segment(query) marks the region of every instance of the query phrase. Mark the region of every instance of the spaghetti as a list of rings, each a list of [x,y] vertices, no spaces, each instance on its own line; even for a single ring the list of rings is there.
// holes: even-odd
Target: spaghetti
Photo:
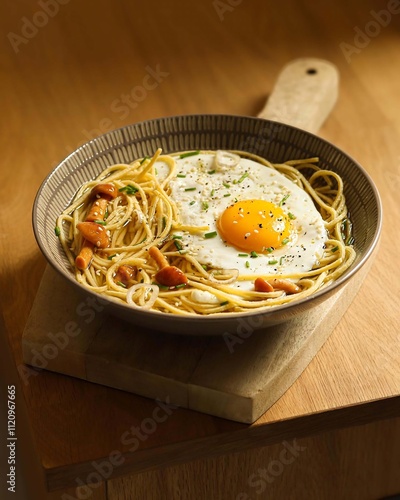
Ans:
[[[232,269],[210,268],[199,261],[194,252],[181,247],[177,232],[207,235],[208,226],[198,225],[183,225],[176,202],[171,196],[170,182],[177,177],[177,159],[194,153],[177,153],[162,156],[160,148],[152,158],[139,159],[130,164],[118,164],[110,166],[93,179],[81,186],[70,206],[58,217],[56,232],[78,282],[93,291],[134,307],[146,308],[154,311],[183,315],[201,315],[253,311],[260,308],[273,307],[309,296],[341,276],[355,259],[351,227],[343,191],[343,181],[337,173],[317,167],[318,158],[288,161],[282,164],[273,164],[256,155],[237,151],[226,153],[224,160],[229,167],[230,155],[249,159],[278,172],[309,194],[322,217],[327,236],[322,257],[312,269],[301,272],[258,275],[270,285],[269,291],[246,289],[236,285],[244,281],[254,282],[255,276]],[[155,246],[167,260],[169,266],[179,270],[186,279],[169,287],[155,278],[160,271],[160,265],[148,253]],[[86,240],[92,228],[105,238],[106,243],[100,245]],[[89,258],[86,268],[79,269],[77,257],[85,250]],[[286,284],[295,285],[297,293],[290,293],[290,287],[272,285],[286,280]],[[156,163],[165,165],[164,176],[158,175]],[[110,192],[103,194],[99,191],[106,184]],[[220,152],[205,151],[217,156]],[[103,202],[103,213],[99,202]]]

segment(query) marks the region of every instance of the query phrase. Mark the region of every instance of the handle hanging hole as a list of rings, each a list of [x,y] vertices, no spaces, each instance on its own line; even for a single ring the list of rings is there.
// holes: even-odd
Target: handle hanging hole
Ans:
[[[306,70],[306,73],[310,75],[313,75],[317,73],[317,70],[314,68],[310,68]]]

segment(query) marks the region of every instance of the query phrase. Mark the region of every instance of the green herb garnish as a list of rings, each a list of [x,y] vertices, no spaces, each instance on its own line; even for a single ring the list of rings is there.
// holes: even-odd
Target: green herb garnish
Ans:
[[[267,249],[266,247],[266,251],[269,253],[272,253],[274,249],[273,247],[269,247]]]
[[[215,174],[216,170],[211,170],[207,172],[207,173],[211,175]]]
[[[230,186],[230,184],[225,182],[223,182],[223,186],[227,188],[231,187]]]
[[[129,195],[132,195],[138,192],[140,190],[134,186],[129,184],[129,185],[123,187],[118,190],[120,192],[124,192]]]
[[[332,252],[336,252],[339,248],[339,246],[336,246],[332,248],[331,251]]]
[[[289,241],[289,238],[284,238],[286,239],[282,240],[282,245],[286,245]]]
[[[189,152],[181,154],[179,157],[181,159],[196,155],[198,155],[200,152],[200,150],[196,150],[196,151]]]
[[[107,257],[108,260],[112,260],[116,255],[117,257],[117,254],[114,254]]]
[[[250,268],[250,262],[248,261],[245,262],[245,267],[248,268]]]
[[[230,301],[223,301],[225,302],[221,302],[220,305],[220,306],[224,306],[230,303],[228,302]]]
[[[297,218],[290,212],[288,213],[289,219],[293,220]]]
[[[209,206],[208,202],[202,202],[202,206],[203,210],[207,210],[209,207]]]
[[[283,261],[285,258],[285,256],[282,256],[281,258],[280,256],[279,265],[282,265]]]
[[[163,216],[162,221],[162,230],[164,230],[166,226],[166,218],[167,217]]]
[[[125,288],[126,288],[126,286],[123,282],[119,281],[118,280],[117,284]]]
[[[251,251],[250,254],[251,258],[257,258],[258,256],[258,255],[255,251]]]
[[[289,197],[291,195],[289,194],[288,194],[284,196],[280,202],[279,205],[281,207]]]
[[[55,226],[54,231],[56,236],[59,237],[61,233],[61,230],[59,226]]]
[[[167,290],[169,289],[169,287],[165,285],[160,284],[156,282],[152,282],[152,284],[158,286],[160,289]]]
[[[186,178],[186,174],[177,174],[177,177],[180,178]]]
[[[175,289],[179,289],[185,287],[186,285],[186,283],[181,283],[183,284],[179,284],[175,286]]]
[[[185,188],[184,190],[185,192],[194,191],[196,190],[196,187],[192,187],[190,188]]]
[[[140,166],[141,165],[148,159],[149,159],[149,156],[145,156],[140,162]]]
[[[190,202],[189,204],[191,207],[194,203],[195,205],[195,201],[194,200]]]
[[[224,197],[228,197],[232,195],[229,193],[228,193],[224,195]]]
[[[346,244],[347,245],[351,245],[353,244],[355,240],[353,236],[351,236],[347,239]]]
[[[182,239],[182,236],[180,235],[174,234],[173,236],[172,234],[172,239]]]
[[[278,261],[276,260],[272,260],[268,261],[269,266],[270,265],[274,265],[278,263]]]
[[[94,222],[100,225],[106,226],[104,225],[106,225],[106,221],[102,220],[94,220]]]
[[[215,189],[212,189],[211,194],[210,192],[211,197],[214,197],[215,191]]]
[[[246,257],[249,255],[246,253],[239,253],[238,256],[241,257]]]
[[[217,232],[215,231],[207,233],[204,234],[204,238],[208,239],[213,238],[217,236]]]
[[[144,237],[141,241],[135,244],[134,246],[136,246],[146,241],[147,237]]]
[[[178,240],[175,239],[174,242],[175,247],[176,247],[179,252],[182,251],[183,248],[181,244]]]
[[[244,179],[249,176],[248,172],[246,172],[238,179],[237,183],[239,183],[243,182]]]

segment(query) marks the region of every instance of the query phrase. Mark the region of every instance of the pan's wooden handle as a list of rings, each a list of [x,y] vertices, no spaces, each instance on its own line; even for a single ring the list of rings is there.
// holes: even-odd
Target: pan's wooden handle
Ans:
[[[331,111],[337,99],[338,93],[339,76],[337,68],[331,63],[324,60],[312,58],[303,58],[292,61],[284,67],[277,80],[274,88],[264,108],[258,116],[262,118],[278,121],[315,133],[317,132]]]

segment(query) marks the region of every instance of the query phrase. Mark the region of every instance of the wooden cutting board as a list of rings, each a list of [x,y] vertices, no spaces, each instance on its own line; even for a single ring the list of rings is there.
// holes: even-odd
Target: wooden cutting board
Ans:
[[[131,325],[106,314],[99,304],[76,290],[50,267],[46,269],[22,337],[23,359],[26,364],[142,395],[213,415],[245,423],[252,423],[279,399],[304,370],[325,342],[356,294],[369,267],[365,265],[342,289],[324,303],[300,317],[280,325],[252,333],[244,330],[236,337],[201,337],[173,335],[146,330]]]
[[[366,265],[346,286],[317,308],[281,325],[251,333],[243,325],[237,336],[205,337],[177,336],[146,330],[106,315],[97,302],[89,303],[89,299],[74,289],[50,268],[46,269],[22,339],[24,361],[28,364],[149,397],[167,401],[180,406],[241,422],[252,423],[266,411],[293,383],[313,358],[331,333],[357,292],[366,271]],[[316,133],[337,100],[338,83],[338,71],[330,62],[317,59],[299,59],[288,64],[280,74],[269,100],[259,116],[288,123]]]

